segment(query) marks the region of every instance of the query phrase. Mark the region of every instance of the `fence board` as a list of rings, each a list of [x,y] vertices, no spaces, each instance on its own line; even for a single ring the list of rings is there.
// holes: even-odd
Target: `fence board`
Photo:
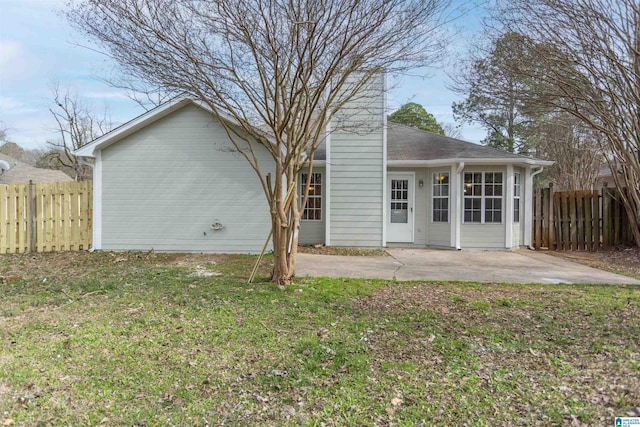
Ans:
[[[576,230],[577,236],[576,249],[580,250],[584,250],[586,245],[585,226],[585,199],[584,195],[579,195],[576,198],[576,203],[575,207],[576,211]]]
[[[554,198],[552,197],[553,191],[553,187],[551,184],[550,187],[546,189],[547,197],[547,201],[546,222],[545,220],[546,225],[543,242],[546,242],[545,248],[550,248],[554,246],[556,237],[555,229],[554,224]]]
[[[533,196],[534,202],[533,214],[534,222],[534,226],[532,240],[532,244],[537,247],[543,246],[542,239],[541,227],[542,223],[541,217],[542,209],[542,189],[536,189]]]
[[[532,243],[535,248],[546,248],[560,250],[597,250],[603,247],[610,246],[635,244],[630,228],[630,223],[620,199],[619,193],[615,190],[603,188],[602,193],[598,191],[590,191],[554,192],[550,189],[536,189],[534,200],[534,218]],[[542,215],[538,214],[542,210]]]
[[[601,228],[599,210],[600,212],[600,199],[599,195],[597,191],[592,191],[591,218],[591,222],[592,230],[591,235],[593,236],[590,250],[594,251],[599,250],[600,246],[601,234]]]
[[[91,247],[92,231],[92,186],[90,181],[86,182],[44,183],[0,186],[0,253],[20,253],[34,251],[86,250]]]

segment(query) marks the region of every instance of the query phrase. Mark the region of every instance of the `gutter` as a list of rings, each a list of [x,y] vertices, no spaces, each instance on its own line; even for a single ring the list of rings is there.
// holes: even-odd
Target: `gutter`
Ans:
[[[533,180],[534,176],[535,176],[539,174],[544,171],[544,166],[542,166],[537,170],[535,171],[531,174],[530,179]],[[529,243],[528,249],[532,250],[536,250],[533,246],[531,242]],[[532,184],[531,188],[533,188],[533,181]],[[531,226],[533,225],[532,223]]]

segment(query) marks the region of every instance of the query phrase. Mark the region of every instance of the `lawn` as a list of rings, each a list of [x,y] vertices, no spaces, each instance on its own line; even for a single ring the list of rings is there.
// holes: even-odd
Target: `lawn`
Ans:
[[[200,426],[211,425],[460,425],[483,426],[510,425],[613,425],[614,416],[640,416],[640,289],[634,287],[413,282],[407,283],[368,280],[300,279],[284,290],[266,283],[266,264],[257,283],[245,284],[255,257],[125,253],[0,255],[0,293],[0,425]]]

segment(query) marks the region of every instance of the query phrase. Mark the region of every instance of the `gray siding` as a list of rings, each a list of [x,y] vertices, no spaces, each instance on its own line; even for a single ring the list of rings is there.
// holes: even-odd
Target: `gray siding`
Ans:
[[[521,234],[521,228],[519,223],[514,223],[512,229],[513,230],[512,237],[512,242],[511,247],[513,248],[517,248],[521,246],[522,239]]]
[[[427,234],[431,224],[431,190],[428,178],[429,175],[427,169],[416,169],[414,188],[415,194],[415,204],[414,208],[415,212],[414,235],[414,243],[418,245],[427,245]],[[421,179],[423,182],[423,187],[418,186]]]
[[[461,233],[461,245],[463,249],[505,249],[505,226],[502,224],[462,224]]]
[[[431,246],[451,247],[451,227],[450,223],[430,223],[428,229],[428,240],[427,244]]]
[[[385,152],[383,127],[384,123],[384,99],[383,82],[382,77],[365,94],[347,105],[336,121],[338,127],[330,136],[329,154],[330,170],[330,245],[337,246],[382,247],[383,211],[384,167]]]
[[[321,202],[322,204],[321,221],[301,220],[300,223],[300,229],[298,239],[300,244],[304,245],[321,244],[325,243],[326,196],[326,189],[327,187],[325,182],[326,176],[326,172],[324,167],[313,166],[313,173],[320,173],[322,176],[322,197]]]
[[[257,177],[244,158],[231,150],[232,146],[224,130],[208,113],[190,104],[102,151],[102,250],[144,250],[237,253],[259,253],[270,230],[270,220],[267,203]],[[272,170],[270,159],[264,150],[258,149],[264,174]],[[217,219],[225,226],[221,231],[212,231],[211,224]]]
[[[505,221],[506,215],[513,215],[513,212],[505,212],[505,197],[507,181],[506,176],[507,170],[506,166],[501,165],[499,166],[475,166],[467,167],[463,170],[461,179],[463,180],[465,172],[503,172],[503,196],[502,200],[503,214],[503,222],[499,224],[493,223],[477,224],[479,223],[463,223],[461,226],[461,246],[463,249],[468,248],[504,249],[507,245],[505,243]],[[462,209],[464,209],[464,203],[462,203]]]

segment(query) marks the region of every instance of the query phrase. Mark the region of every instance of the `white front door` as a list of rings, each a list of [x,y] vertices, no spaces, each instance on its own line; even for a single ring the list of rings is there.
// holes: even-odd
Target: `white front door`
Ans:
[[[414,173],[388,173],[387,193],[388,195],[387,206],[387,242],[413,242],[414,210]]]

